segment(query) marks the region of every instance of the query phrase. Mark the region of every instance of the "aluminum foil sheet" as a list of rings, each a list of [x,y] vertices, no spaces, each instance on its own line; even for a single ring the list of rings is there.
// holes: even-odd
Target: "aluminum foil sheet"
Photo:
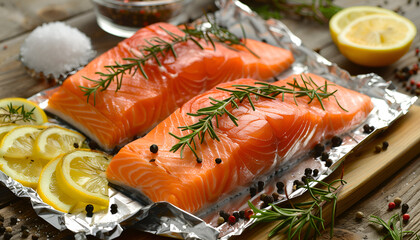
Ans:
[[[131,189],[110,188],[110,204],[118,204],[118,213],[112,215],[110,211],[96,214],[90,219],[84,213],[76,214],[65,214],[54,209],[42,201],[34,190],[23,186],[0,171],[0,182],[10,189],[16,196],[30,199],[33,207],[37,214],[59,230],[69,229],[74,232],[77,239],[84,239],[88,235],[92,235],[102,239],[112,239],[118,237],[124,229],[129,227],[154,234],[186,239],[227,239],[232,236],[240,234],[254,222],[241,220],[234,225],[224,224],[217,226],[218,210],[223,210],[230,213],[248,208],[247,201],[251,200],[253,204],[259,206],[259,194],[275,192],[275,182],[283,181],[291,198],[301,195],[305,189],[292,190],[292,184],[295,179],[299,179],[303,174],[305,168],[319,169],[320,173],[317,179],[321,180],[328,176],[353,149],[387,127],[408,111],[410,106],[416,101],[417,97],[412,97],[398,92],[392,83],[386,82],[378,75],[372,74],[353,76],[313,51],[302,45],[302,41],[291,32],[281,21],[273,20],[265,21],[255,14],[245,5],[238,1],[228,0],[220,0],[216,2],[219,9],[214,15],[217,22],[238,35],[242,34],[241,26],[245,29],[246,37],[265,41],[271,44],[290,49],[293,53],[296,60],[292,67],[276,78],[283,78],[291,74],[310,72],[320,75],[331,81],[343,86],[368,95],[372,98],[375,108],[369,116],[366,123],[375,127],[375,131],[369,134],[364,134],[361,126],[342,136],[343,144],[339,147],[332,148],[329,141],[324,142],[334,164],[329,168],[318,158],[314,158],[309,155],[299,156],[269,173],[254,180],[265,182],[264,190],[249,200],[249,186],[240,187],[233,193],[228,196],[223,196],[218,203],[194,216],[166,202],[159,202],[148,205]],[[48,105],[48,97],[55,89],[51,89],[42,92],[30,98],[44,108]],[[59,120],[51,119],[51,123],[67,126]],[[284,201],[285,196],[280,195],[279,202]]]

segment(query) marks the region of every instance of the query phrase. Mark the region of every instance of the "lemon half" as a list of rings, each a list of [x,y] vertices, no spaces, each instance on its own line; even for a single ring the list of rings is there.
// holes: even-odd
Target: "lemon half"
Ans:
[[[415,25],[411,21],[404,17],[396,15],[369,15],[357,19],[347,25],[338,36],[338,47],[341,53],[351,61],[364,66],[384,66],[392,64],[405,54],[409,49],[412,42],[417,32]]]
[[[338,36],[346,26],[358,18],[375,14],[380,15],[397,15],[396,13],[390,10],[378,7],[370,6],[356,6],[352,7],[348,7],[338,12],[330,19],[329,24],[329,28],[333,42],[337,45],[337,40]]]
[[[36,104],[26,99],[22,98],[5,98],[0,100],[0,113],[3,116],[0,118],[0,122],[7,123],[26,124],[36,125],[40,125],[48,121],[48,119],[44,111]],[[16,111],[16,114],[9,115],[11,107]],[[22,112],[26,112],[28,117],[22,120]]]
[[[62,158],[62,159],[57,166],[56,172],[58,184],[62,190],[80,201],[104,206],[108,206],[109,201],[108,192],[108,183],[105,172],[109,163],[111,156],[98,151],[83,149],[79,149],[66,154]]]

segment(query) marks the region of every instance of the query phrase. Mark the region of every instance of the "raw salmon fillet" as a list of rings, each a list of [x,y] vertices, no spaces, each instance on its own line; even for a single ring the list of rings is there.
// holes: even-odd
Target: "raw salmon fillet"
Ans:
[[[240,46],[227,47],[216,42],[216,48],[203,40],[199,43],[204,47],[204,51],[191,41],[174,45],[177,58],[171,53],[167,53],[165,57],[159,56],[163,66],[159,67],[155,59],[148,60],[145,65],[145,71],[149,79],[145,79],[140,70],[133,75],[128,73],[124,75],[122,86],[120,90],[116,93],[117,83],[113,81],[105,91],[98,91],[95,105],[92,96],[88,103],[79,86],[92,87],[93,83],[85,78],[100,79],[96,72],[107,72],[104,66],[113,65],[117,62],[124,63],[123,59],[142,55],[138,48],[147,44],[146,40],[157,37],[169,42],[171,38],[163,29],[182,36],[183,32],[175,26],[164,23],[159,23],[141,29],[132,37],[123,41],[113,48],[95,59],[83,69],[67,79],[59,89],[50,98],[47,110],[57,115],[77,128],[99,144],[105,151],[133,140],[136,135],[142,135],[173,112],[184,103],[198,94],[210,89],[220,83],[226,82],[245,77],[255,78],[261,80],[268,80],[288,68],[294,60],[290,51],[261,42],[249,39],[245,41],[246,46],[258,54],[259,58]]]
[[[153,201],[167,201],[187,211],[193,213],[217,201],[223,194],[227,194],[239,186],[248,186],[255,178],[272,170],[284,162],[306,153],[322,140],[347,132],[363,122],[374,106],[369,97],[354,91],[338,86],[328,86],[328,92],[338,90],[335,94],[339,103],[347,112],[340,108],[333,97],[323,100],[325,111],[316,99],[308,105],[309,97],[297,98],[297,106],[291,94],[286,94],[283,102],[280,95],[275,99],[260,98],[254,101],[255,112],[251,107],[247,99],[239,104],[239,108],[230,111],[238,120],[238,127],[225,115],[219,118],[219,128],[214,127],[220,142],[207,136],[204,143],[197,146],[197,153],[202,159],[202,164],[198,163],[191,150],[186,146],[182,160],[179,152],[174,153],[169,151],[179,140],[169,135],[170,132],[178,136],[184,136],[191,131],[182,131],[177,127],[190,125],[198,121],[198,117],[190,116],[186,113],[195,113],[198,109],[210,106],[209,96],[221,101],[228,98],[229,92],[213,89],[190,100],[157,126],[144,137],[128,144],[112,159],[106,173],[111,182],[136,189]],[[220,84],[219,87],[228,88],[233,84],[254,85],[255,79],[242,79],[233,82]],[[295,75],[272,84],[284,86],[295,78],[302,84],[301,76]],[[326,79],[312,74],[306,74],[320,86],[325,84]],[[159,149],[156,154],[152,154],[149,147],[155,143]],[[219,158],[223,161],[216,165],[215,158]]]

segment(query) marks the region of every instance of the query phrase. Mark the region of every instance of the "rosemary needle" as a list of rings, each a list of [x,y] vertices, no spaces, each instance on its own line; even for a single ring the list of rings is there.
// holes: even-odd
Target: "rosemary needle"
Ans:
[[[28,111],[24,108],[24,105],[23,105],[16,107],[11,103],[8,103],[7,108],[1,107],[0,108],[0,116],[1,122],[6,123],[4,122],[11,123],[15,123],[19,121],[29,122],[31,121],[35,121],[35,119],[33,119],[33,115],[35,108],[35,107]]]
[[[215,118],[216,127],[218,127],[218,120],[220,116],[226,114],[233,123],[238,126],[237,119],[227,108],[229,105],[232,109],[239,108],[238,103],[242,102],[247,98],[253,110],[255,110],[255,106],[251,97],[254,94],[257,101],[259,97],[273,99],[280,95],[284,101],[284,94],[292,94],[296,105],[298,104],[296,98],[307,96],[309,100],[308,104],[315,100],[319,101],[321,106],[325,111],[322,99],[330,97],[334,97],[337,103],[342,109],[346,111],[339,103],[334,94],[338,91],[328,92],[328,85],[326,81],[324,85],[319,86],[309,77],[303,74],[301,76],[302,83],[300,84],[295,78],[293,83],[288,83],[287,86],[278,86],[262,82],[256,82],[254,86],[248,85],[233,85],[234,89],[216,88],[220,90],[230,92],[230,97],[222,100],[219,100],[209,97],[211,106],[199,109],[196,113],[188,113],[189,116],[202,117],[197,122],[191,125],[178,127],[183,131],[190,131],[192,132],[184,136],[177,136],[172,133],[168,133],[180,141],[170,148],[171,153],[180,150],[180,157],[182,158],[185,147],[189,148],[197,158],[200,158],[195,150],[197,149],[195,138],[197,136],[200,144],[204,142],[206,133],[214,140],[220,141],[214,129],[212,120]]]
[[[211,21],[207,16],[208,27],[204,29],[199,26],[189,27],[186,25],[179,29],[185,34],[181,36],[161,27],[162,30],[169,36],[170,40],[165,40],[159,37],[154,37],[145,40],[145,44],[139,47],[140,56],[128,58],[123,58],[124,63],[115,62],[115,64],[105,66],[106,72],[95,72],[99,75],[99,79],[84,78],[94,83],[91,87],[79,86],[84,93],[88,102],[91,95],[94,95],[94,104],[96,104],[96,96],[98,91],[105,91],[114,80],[117,84],[115,91],[119,91],[122,85],[124,75],[129,74],[133,75],[139,72],[143,75],[146,80],[148,76],[144,68],[148,60],[153,59],[159,66],[163,66],[158,56],[164,56],[170,52],[177,59],[177,54],[173,45],[190,41],[197,45],[201,49],[205,49],[200,42],[200,40],[204,40],[206,44],[210,44],[216,50],[216,46],[215,41],[229,46],[238,45],[242,46],[257,57],[259,56],[246,46],[243,40],[226,29],[218,26],[214,21]],[[245,39],[246,37],[243,28],[241,28]]]

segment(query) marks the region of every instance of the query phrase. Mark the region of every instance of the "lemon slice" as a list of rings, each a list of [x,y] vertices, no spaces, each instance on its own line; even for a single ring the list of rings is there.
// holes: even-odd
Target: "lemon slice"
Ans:
[[[7,133],[3,138],[0,143],[0,157],[3,157],[19,159],[32,158],[33,149],[33,145],[37,136],[46,126],[40,126],[24,125],[22,126],[16,127]]]
[[[61,154],[66,153],[77,148],[81,147],[86,138],[81,134],[77,132],[71,130],[56,126],[50,126],[42,131],[37,137],[35,141],[34,148],[34,153],[33,153],[36,158],[43,159],[49,161],[56,158]]]
[[[329,27],[332,39],[336,45],[338,36],[347,25],[357,19],[366,16],[375,14],[382,15],[397,15],[396,13],[390,10],[382,8],[371,6],[356,6],[352,7],[348,7],[338,12],[330,19],[329,23]]]
[[[12,129],[6,134],[4,136],[0,144],[0,169],[10,177],[28,187],[36,188],[41,171],[44,165],[42,161],[32,158],[32,147],[35,139],[39,132],[46,127],[40,126],[24,125]]]
[[[40,175],[38,184],[37,191],[40,197],[43,201],[51,206],[56,209],[63,212],[68,212],[76,205],[78,201],[65,194],[58,186],[56,176],[55,170],[57,165],[62,158],[57,158],[51,161],[45,166]]]
[[[83,149],[79,149],[66,154],[62,158],[60,162],[57,166],[56,174],[58,183],[61,189],[67,193],[83,202],[87,202],[103,206],[107,206],[109,202],[108,191],[108,182],[106,178],[105,172],[109,163],[111,156],[98,151]]]
[[[1,125],[0,128],[0,142],[6,134],[13,129],[19,125],[13,124],[4,124],[6,125]]]
[[[36,104],[23,98],[5,98],[0,100],[0,113],[1,115],[0,122],[7,123],[25,124],[40,125],[48,121],[48,119],[44,111]],[[27,117],[22,117],[25,115]]]
[[[396,15],[371,15],[358,18],[345,27],[338,37],[338,47],[341,53],[350,60],[358,64],[366,66],[385,66],[391,64],[396,61],[407,52],[417,32],[416,28],[412,22],[406,18]]]

